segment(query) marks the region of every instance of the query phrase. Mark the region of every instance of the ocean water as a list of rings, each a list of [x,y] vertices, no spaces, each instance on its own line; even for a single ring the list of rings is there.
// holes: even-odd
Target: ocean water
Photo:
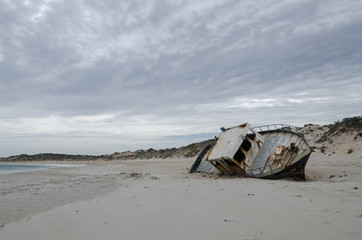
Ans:
[[[37,170],[41,170],[58,167],[66,167],[81,166],[79,165],[74,165],[56,164],[0,164],[0,174],[7,174],[20,172],[24,172]]]

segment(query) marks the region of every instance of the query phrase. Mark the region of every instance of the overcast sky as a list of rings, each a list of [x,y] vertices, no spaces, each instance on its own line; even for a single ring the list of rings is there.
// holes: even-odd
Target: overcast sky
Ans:
[[[203,1],[159,0],[77,0],[71,1],[49,0],[0,0],[0,157],[24,153],[30,154],[43,152],[93,154],[102,154],[138,149],[176,147],[211,138],[218,134],[221,126],[229,127],[249,121],[253,126],[274,123],[284,123],[301,126],[307,123],[325,124],[362,114],[362,1],[352,0],[335,1],[301,0],[278,1],[268,0],[257,1],[207,0]]]

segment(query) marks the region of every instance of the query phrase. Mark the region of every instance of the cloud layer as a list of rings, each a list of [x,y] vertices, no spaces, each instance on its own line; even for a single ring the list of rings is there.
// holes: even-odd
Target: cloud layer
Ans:
[[[81,153],[97,154],[151,147],[157,148],[178,146],[211,137],[218,133],[219,126],[231,126],[247,121],[255,125],[273,123],[287,123],[297,125],[308,123],[329,123],[347,116],[361,115],[362,98],[362,4],[358,1],[275,1],[115,1],[63,1],[57,0],[17,1],[0,0],[0,132],[0,156],[23,153],[50,152]]]

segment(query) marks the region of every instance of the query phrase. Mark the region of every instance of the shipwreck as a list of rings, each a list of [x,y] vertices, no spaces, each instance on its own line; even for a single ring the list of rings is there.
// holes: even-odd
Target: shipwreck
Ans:
[[[312,152],[312,147],[305,138],[290,125],[280,124],[269,125],[251,128],[250,123],[245,123],[228,129],[221,128],[221,133],[214,141],[203,149],[190,169],[190,173],[199,172],[220,172],[227,175],[241,175],[249,177],[274,179],[288,177],[292,177],[298,180],[305,180],[305,166]]]

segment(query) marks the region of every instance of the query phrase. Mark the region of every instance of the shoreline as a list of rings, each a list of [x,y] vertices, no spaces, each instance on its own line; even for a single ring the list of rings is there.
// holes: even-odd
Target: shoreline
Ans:
[[[28,172],[35,171],[39,171],[53,168],[57,168],[62,167],[60,168],[67,167],[77,167],[86,166],[83,164],[84,165],[78,164],[63,164],[45,163],[0,163],[0,167],[7,166],[13,168],[5,169],[1,168],[0,171],[0,175]],[[18,167],[26,167],[24,168],[16,168]]]
[[[0,226],[19,221],[34,214],[52,209],[56,207],[76,201],[91,199],[97,196],[103,195],[117,188],[117,182],[111,177],[115,175],[107,166],[102,167],[102,162],[95,165],[83,163],[83,167],[79,164],[72,166],[68,163],[66,166],[21,172],[5,174],[0,175],[2,182],[0,192],[1,200],[0,205],[1,209],[0,220]],[[100,182],[95,181],[101,177],[104,181]],[[40,163],[45,165],[45,162]],[[32,164],[39,164],[37,163],[29,163]]]

